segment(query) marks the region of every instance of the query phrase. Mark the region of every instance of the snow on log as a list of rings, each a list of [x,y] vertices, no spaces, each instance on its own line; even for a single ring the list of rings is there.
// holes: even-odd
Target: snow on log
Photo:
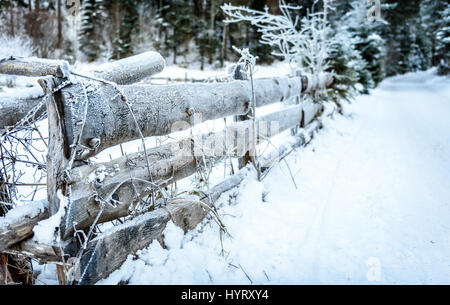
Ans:
[[[252,122],[248,120],[233,124],[225,129],[216,133],[199,135],[176,142],[167,144],[148,150],[147,154],[150,167],[150,177],[145,156],[143,152],[128,155],[108,162],[81,166],[73,169],[69,172],[71,188],[71,203],[61,226],[62,238],[67,238],[73,235],[73,223],[76,223],[77,230],[89,227],[94,221],[101,209],[101,202],[110,202],[113,197],[122,203],[114,207],[106,204],[98,221],[100,223],[127,216],[132,205],[149,194],[154,187],[147,181],[151,180],[161,187],[187,177],[195,173],[197,169],[197,161],[204,156],[211,162],[217,161],[225,156],[241,156],[251,149]],[[275,135],[296,125],[302,120],[302,105],[287,107],[288,108],[258,118],[256,126],[259,141]]]
[[[80,266],[77,272],[79,276],[77,284],[93,284],[102,279],[107,277],[110,273],[119,268],[130,254],[134,254],[139,250],[148,246],[151,242],[160,237],[169,220],[173,220],[175,224],[179,226],[185,231],[193,228],[204,219],[207,213],[207,209],[203,208],[199,203],[187,201],[179,203],[169,204],[165,207],[139,216],[130,221],[115,227],[105,232],[89,242],[86,250],[82,256],[80,262]]]
[[[208,213],[207,209],[203,208],[199,203],[190,201],[169,204],[162,208],[149,212],[121,225],[115,227],[105,232],[88,243],[87,249],[81,258],[79,270],[77,270],[79,277],[78,284],[94,284],[100,280],[105,278],[124,263],[129,255],[147,247],[155,240],[160,238],[169,220],[171,220],[185,232],[192,230],[200,223],[204,220]],[[227,178],[212,188],[210,192],[205,194],[200,200],[211,207],[220,197],[224,193],[238,186],[253,169],[248,165],[234,175]]]
[[[26,204],[22,206],[16,207],[8,212],[4,217],[0,217],[0,252],[10,246],[28,238],[33,235],[33,227],[40,221],[48,217],[47,208],[48,204],[46,200],[42,200]]]
[[[69,66],[67,61],[36,58],[25,58],[19,57],[11,56],[0,60],[0,74],[5,74],[27,76],[47,76],[49,75],[59,77],[67,77],[69,74]]]
[[[145,137],[163,135],[173,132],[174,126],[186,129],[203,121],[216,119],[237,114],[245,114],[249,109],[251,90],[248,81],[234,81],[229,83],[191,84],[126,86],[121,87],[135,114],[140,129]],[[76,159],[83,160],[111,146],[139,138],[139,133],[135,121],[126,104],[122,99],[116,88],[110,85],[95,81],[91,81],[84,84],[80,82],[61,90],[62,96],[60,108],[63,115],[63,122],[66,141],[65,145],[68,149],[75,143],[75,139],[82,127],[81,123],[84,119],[84,113],[85,91],[89,100],[86,121],[79,143],[84,146]],[[300,78],[290,78],[257,79],[255,83],[258,106],[262,106],[286,100],[301,93]]]
[[[158,53],[153,51],[143,53],[112,62],[103,64],[91,72],[95,77],[114,82],[120,85],[125,85],[138,82],[148,77],[163,71],[165,64],[164,58]]]

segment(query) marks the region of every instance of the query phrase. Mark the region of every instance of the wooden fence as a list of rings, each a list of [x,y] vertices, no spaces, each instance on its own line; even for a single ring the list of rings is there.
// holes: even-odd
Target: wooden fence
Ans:
[[[66,62],[35,59],[8,58],[0,62],[0,73],[43,77],[39,81],[44,91],[44,97],[29,99],[12,99],[0,98],[0,129],[6,130],[15,124],[45,98],[49,130],[47,166],[47,201],[33,203],[40,206],[39,211],[7,222],[8,214],[0,224],[0,252],[18,254],[57,264],[60,283],[92,284],[106,277],[124,262],[128,255],[147,246],[154,240],[160,238],[167,223],[171,219],[185,231],[193,229],[210,213],[215,213],[214,204],[221,194],[237,186],[253,167],[242,162],[239,171],[200,195],[199,200],[171,200],[158,203],[154,194],[166,186],[196,173],[199,159],[213,164],[227,156],[241,158],[257,144],[249,140],[254,130],[258,143],[283,131],[299,126],[301,130],[279,149],[254,159],[261,174],[295,148],[306,144],[321,125],[319,117],[325,112],[321,104],[300,102],[259,118],[254,122],[246,115],[251,107],[252,95],[250,80],[239,80],[239,75],[229,82],[156,85],[133,84],[164,69],[164,60],[158,53],[148,52],[105,65],[84,75],[71,70]],[[199,114],[202,121],[213,120],[230,116],[240,116],[235,123],[218,132],[193,136],[157,147],[147,148],[140,152],[102,163],[87,162],[89,158],[114,145],[146,137],[168,135],[176,131],[185,130],[198,123]],[[295,77],[283,77],[253,80],[257,107],[282,102],[332,86],[332,78],[328,75],[299,75]],[[129,216],[135,205],[148,196],[153,200],[147,211],[94,237],[92,232],[95,225]],[[38,222],[50,218],[56,219],[59,224],[52,243],[43,244],[33,238],[33,229]],[[88,240],[77,239],[77,234],[87,236]]]

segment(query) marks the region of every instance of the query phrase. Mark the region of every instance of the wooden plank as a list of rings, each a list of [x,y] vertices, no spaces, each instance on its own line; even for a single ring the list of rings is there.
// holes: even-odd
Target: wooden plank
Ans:
[[[197,170],[197,160],[201,160],[204,155],[209,162],[217,161],[233,152],[232,156],[241,156],[250,149],[251,141],[245,141],[245,134],[251,134],[251,121],[243,121],[232,125],[217,133],[201,135],[147,150],[147,154],[150,165],[151,178],[143,152],[133,154],[108,162],[82,166],[75,168],[70,172],[71,196],[71,202],[64,220],[61,225],[62,238],[67,238],[73,235],[73,223],[76,223],[77,229],[84,229],[91,225],[101,210],[101,203],[100,198],[109,202],[113,196],[122,203],[114,207],[106,204],[98,221],[101,223],[129,215],[129,207],[146,196],[156,188],[145,181],[153,181],[162,187],[166,185],[194,174]],[[277,112],[269,114],[258,119],[257,123],[258,137],[260,141],[284,131],[297,124],[301,119],[302,113],[301,106],[292,106]]]
[[[55,60],[36,58],[27,58],[12,56],[5,58],[0,60],[0,74],[5,74],[27,76],[48,76],[48,75],[60,77],[67,77],[69,74],[69,64],[65,61],[59,60]]]

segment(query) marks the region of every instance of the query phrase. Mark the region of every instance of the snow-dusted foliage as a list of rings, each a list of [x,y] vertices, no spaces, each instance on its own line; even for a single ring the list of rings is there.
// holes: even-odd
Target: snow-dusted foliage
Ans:
[[[280,0],[279,5],[282,14],[278,15],[270,14],[267,7],[264,11],[256,11],[243,6],[235,6],[228,4],[223,4],[222,9],[227,16],[226,23],[232,23],[244,21],[248,22],[257,27],[262,34],[260,43],[270,45],[273,49],[273,55],[280,57],[292,64],[293,73],[297,70],[304,72],[317,74],[324,71],[327,67],[327,58],[333,38],[328,35],[329,31],[329,25],[327,19],[327,15],[331,7],[327,0],[324,1],[324,9],[321,13],[312,11],[305,17],[300,19],[297,15],[295,18],[291,11],[299,10],[300,6],[294,6],[287,4],[284,0]]]

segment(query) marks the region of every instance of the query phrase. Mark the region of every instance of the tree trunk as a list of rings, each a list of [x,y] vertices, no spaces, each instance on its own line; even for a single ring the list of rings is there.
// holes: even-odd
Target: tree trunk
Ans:
[[[279,0],[267,0],[267,5],[269,9],[269,13],[273,14],[274,15],[280,15],[281,13],[281,11],[279,5]]]
[[[62,36],[62,26],[63,20],[62,15],[62,11],[61,4],[62,6],[61,0],[58,0],[57,3],[57,48],[60,49],[62,44],[63,37]]]
[[[15,32],[14,15],[14,6],[12,3],[10,6],[10,33],[11,37],[13,37],[15,36]]]

